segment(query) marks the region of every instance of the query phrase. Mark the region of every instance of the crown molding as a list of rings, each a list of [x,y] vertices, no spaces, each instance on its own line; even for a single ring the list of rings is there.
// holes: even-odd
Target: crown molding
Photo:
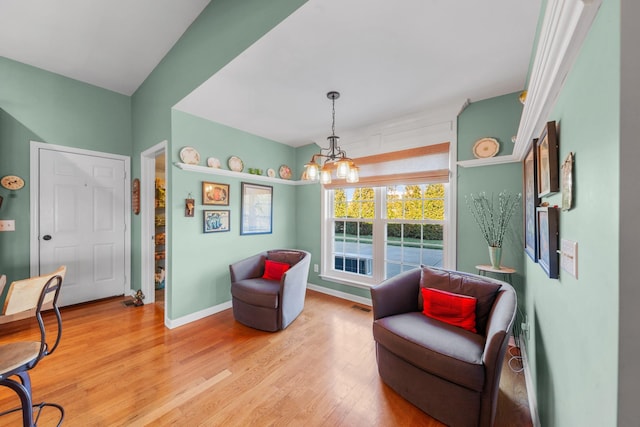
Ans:
[[[603,0],[549,0],[541,29],[527,92],[527,97],[521,119],[513,152],[513,156],[518,160],[522,160],[526,154],[533,140],[542,130],[556,102],[566,77],[570,70],[579,52]]]

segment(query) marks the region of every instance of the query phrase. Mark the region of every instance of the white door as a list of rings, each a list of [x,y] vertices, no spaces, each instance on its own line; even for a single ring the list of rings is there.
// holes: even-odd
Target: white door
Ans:
[[[125,194],[125,161],[117,159],[60,151],[41,149],[39,157],[39,218],[38,235],[40,272],[52,271],[60,265],[67,265],[67,272],[60,297],[62,306],[123,294],[126,282],[125,261]]]

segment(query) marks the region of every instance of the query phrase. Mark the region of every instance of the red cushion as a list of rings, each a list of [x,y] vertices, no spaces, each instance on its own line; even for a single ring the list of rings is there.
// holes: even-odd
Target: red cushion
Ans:
[[[262,277],[266,279],[275,280],[281,280],[282,275],[290,268],[290,265],[286,263],[269,260],[265,260],[265,269],[264,273]]]
[[[423,313],[427,316],[455,326],[461,327],[472,332],[476,333],[476,305],[477,299],[470,296],[457,294],[433,288],[421,288],[424,303]]]

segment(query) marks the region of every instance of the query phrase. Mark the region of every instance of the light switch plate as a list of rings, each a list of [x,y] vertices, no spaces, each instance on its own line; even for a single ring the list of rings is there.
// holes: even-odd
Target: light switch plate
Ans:
[[[576,278],[578,277],[577,262],[578,251],[577,248],[577,242],[572,241],[565,239],[561,239],[560,260],[561,268]]]
[[[15,220],[0,220],[0,232],[7,231],[15,231]]]

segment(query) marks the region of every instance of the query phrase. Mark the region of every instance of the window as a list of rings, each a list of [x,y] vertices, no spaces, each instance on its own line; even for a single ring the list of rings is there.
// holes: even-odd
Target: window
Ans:
[[[324,189],[325,207],[323,245],[323,275],[330,279],[352,284],[371,285],[421,265],[446,266],[445,255],[447,224],[446,200],[448,183],[396,184],[383,186],[339,187]]]

